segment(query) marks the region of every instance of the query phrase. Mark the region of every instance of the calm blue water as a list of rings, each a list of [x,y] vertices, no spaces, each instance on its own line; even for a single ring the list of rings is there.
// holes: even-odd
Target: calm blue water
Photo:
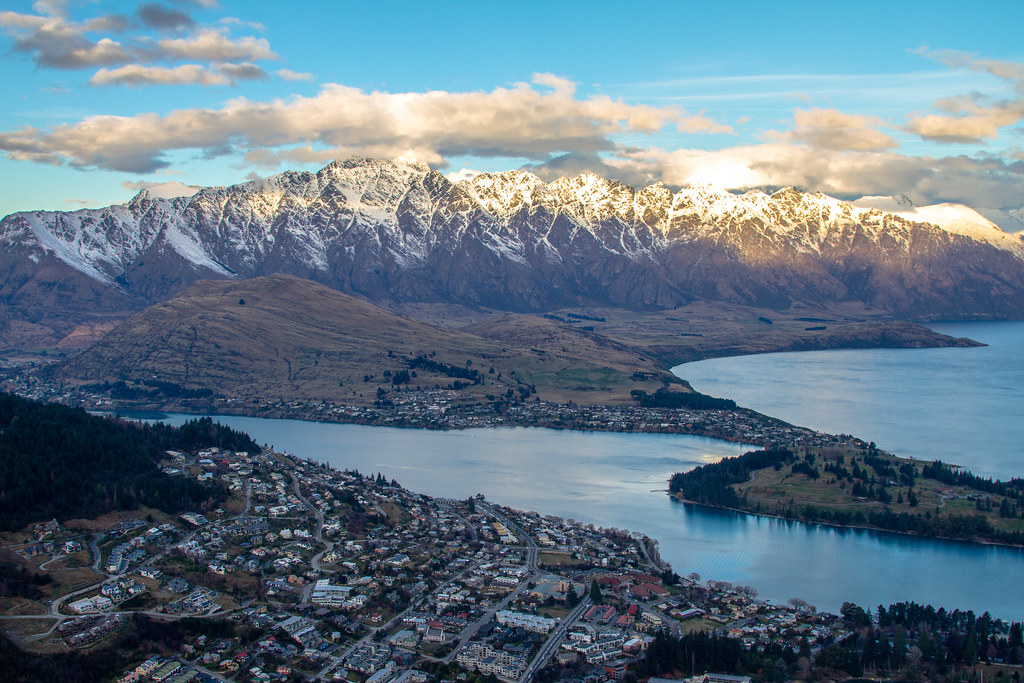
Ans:
[[[762,597],[781,603],[795,596],[834,613],[846,599],[867,606],[909,600],[991,613],[1004,618],[1024,619],[1024,591],[1019,583],[1024,572],[1024,551],[959,543],[939,542],[857,530],[839,530],[706,509],[674,502],[663,492],[670,474],[744,451],[743,446],[697,437],[673,435],[595,433],[519,428],[440,432],[224,416],[216,419],[295,455],[366,473],[381,472],[412,490],[438,496],[462,498],[481,492],[494,502],[598,525],[640,531],[660,541],[661,556],[678,572],[755,587]],[[170,415],[168,421],[177,425],[190,416]]]
[[[742,405],[787,421],[830,433],[847,433],[875,442],[880,448],[902,456],[961,464],[980,475],[1001,478],[1024,476],[1024,321],[933,324],[935,330],[952,336],[973,338],[990,346],[973,348],[839,350],[770,354],[709,360],[677,366],[672,371],[703,393],[732,398]]]

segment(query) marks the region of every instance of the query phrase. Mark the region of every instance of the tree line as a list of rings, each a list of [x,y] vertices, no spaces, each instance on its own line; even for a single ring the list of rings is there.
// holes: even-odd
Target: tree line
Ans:
[[[653,408],[660,408],[704,410],[734,410],[738,407],[734,400],[713,397],[696,391],[690,392],[664,391],[660,390],[651,394],[641,390],[631,390],[631,395],[642,407]]]
[[[0,530],[15,530],[29,523],[53,518],[92,517],[117,509],[133,509],[144,505],[170,512],[214,506],[226,498],[227,492],[221,484],[203,484],[186,477],[169,477],[161,472],[158,465],[166,450],[188,451],[212,447],[256,453],[260,447],[247,436],[204,418],[189,421],[178,429],[162,424],[143,424],[91,415],[82,409],[43,403],[0,392]]]
[[[479,384],[481,380],[479,370],[446,363],[433,360],[423,355],[419,355],[408,361],[408,367],[412,370],[420,368],[450,377],[466,379],[471,381],[475,384]]]
[[[669,489],[671,493],[681,495],[684,499],[707,505],[727,507],[740,507],[745,505],[745,499],[741,499],[731,485],[749,481],[752,472],[769,467],[779,468],[796,460],[795,454],[787,448],[776,448],[748,452],[737,457],[725,458],[718,462],[700,466],[688,472],[675,473],[669,481]]]

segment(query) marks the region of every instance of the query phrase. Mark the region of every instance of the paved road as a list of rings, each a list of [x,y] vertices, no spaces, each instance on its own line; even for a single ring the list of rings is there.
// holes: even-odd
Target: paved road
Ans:
[[[661,564],[653,559],[650,555],[647,545],[646,538],[639,538],[637,541],[644,557],[648,565],[660,574],[664,570]]]
[[[311,559],[311,568],[315,571],[320,572],[333,573],[335,570],[327,570],[323,569],[321,562],[323,555],[334,549],[334,543],[329,541],[324,542],[322,533],[325,519],[324,513],[301,494],[299,483],[294,473],[290,473],[293,485],[293,489],[296,495],[303,504],[315,514],[317,521],[314,538],[317,543],[324,546],[324,550],[314,555]],[[308,603],[312,590],[313,584],[308,584],[303,592],[302,601]]]
[[[240,516],[248,516],[251,507],[252,499],[252,482],[248,481],[246,488],[246,495],[245,506]]]
[[[480,627],[494,619],[497,612],[506,608],[510,602],[523,593],[526,589],[529,580],[529,576],[501,600],[490,607],[474,622],[466,626],[459,636],[459,643],[450,653],[441,659],[447,663],[451,662],[455,657],[460,649],[467,643],[472,636]]]
[[[538,547],[531,537],[518,525],[488,505],[478,502],[477,505],[485,514],[494,518],[501,523],[508,529],[517,534],[524,542],[528,549],[527,563],[532,573],[538,570],[537,563]]]
[[[561,622],[551,633],[520,678],[520,683],[527,683],[535,675],[537,671],[545,666],[550,658],[555,654],[566,633],[580,618],[591,603],[589,598],[584,598]]]
[[[317,521],[316,529],[314,534],[314,538],[318,543],[322,543],[322,530],[324,523],[324,514],[306,498],[301,494],[298,480],[294,473],[290,473],[293,485],[293,489],[296,495],[303,504],[315,514]]]
[[[98,542],[106,535],[101,533],[94,536],[94,538],[90,541],[89,546],[90,552],[94,558],[91,567],[97,574],[103,575],[100,565],[101,565],[101,553],[98,546]]]

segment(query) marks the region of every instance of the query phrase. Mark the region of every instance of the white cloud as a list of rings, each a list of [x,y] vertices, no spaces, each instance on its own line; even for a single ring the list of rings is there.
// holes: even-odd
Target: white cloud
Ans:
[[[974,55],[952,50],[923,50],[919,52],[950,67],[988,74],[1009,84],[1016,96],[1012,98],[993,102],[977,93],[951,98],[940,99],[932,104],[947,114],[917,114],[908,117],[907,130],[927,140],[947,143],[978,144],[997,139],[1002,128],[1014,125],[1024,119],[1024,64],[999,60],[981,59]]]
[[[889,149],[898,146],[894,139],[877,128],[885,123],[877,117],[845,113],[834,109],[813,108],[808,110],[797,108],[794,114],[794,129],[781,133],[773,131],[766,134],[766,139],[807,144],[818,149],[863,151]]]
[[[459,170],[446,173],[445,176],[448,180],[454,183],[457,183],[461,181],[471,179],[482,173],[482,171],[467,168],[463,168]]]
[[[42,14],[55,17],[63,17],[66,13],[67,0],[37,0],[33,4],[33,9]]]
[[[404,93],[368,92],[337,84],[324,85],[316,96],[256,103],[240,97],[219,109],[185,109],[164,115],[146,114],[131,117],[97,116],[46,130],[31,127],[0,134],[0,146],[10,157],[134,172],[149,172],[167,165],[164,153],[185,148],[220,153],[232,148],[249,154],[248,161],[269,166],[284,160],[321,160],[356,153],[390,158],[411,156],[436,166],[445,166],[447,157],[463,155],[544,159],[554,153],[611,151],[618,147],[612,137],[620,133],[653,134],[666,125],[709,132],[729,129],[705,117],[689,115],[675,108],[628,104],[603,96],[577,97],[570,83],[542,76],[537,79],[556,88],[545,92],[525,83],[486,92],[445,92]]]
[[[11,11],[0,12],[0,25],[8,29],[33,30],[37,30],[43,27],[51,20],[43,16],[23,14]]]
[[[186,64],[173,67],[160,67],[132,64],[112,69],[101,68],[90,78],[89,83],[96,86],[119,85],[131,86],[192,84],[211,85],[223,85],[229,81],[226,77],[197,64]]]
[[[194,26],[194,22],[188,13],[161,4],[157,2],[144,2],[136,8],[136,16],[147,26],[161,30],[175,30]]]
[[[288,81],[303,81],[312,82],[314,78],[313,74],[305,72],[297,72],[287,69],[280,69],[273,72],[281,79]]]
[[[986,107],[976,103],[961,105],[956,113],[952,115],[928,114],[912,117],[908,123],[907,129],[925,139],[938,142],[972,144],[978,144],[998,138],[1000,129],[1015,124],[1024,118],[1024,101],[1008,101]]]
[[[253,61],[278,59],[278,55],[272,51],[266,39],[250,37],[244,37],[232,40],[223,30],[207,28],[197,31],[185,38],[164,39],[157,43],[160,55],[173,58],[216,61]]]
[[[252,29],[261,32],[266,32],[266,26],[259,22],[243,20],[237,17],[224,17],[218,20],[218,23],[227,26],[240,26]]]
[[[93,85],[117,84],[142,85],[191,83],[213,85],[267,77],[266,71],[252,63],[279,58],[266,39],[249,36],[231,37],[227,28],[196,26],[188,13],[154,2],[139,4],[135,18],[118,15],[104,15],[77,22],[70,20],[63,11],[63,5],[36,5],[42,15],[0,11],[0,26],[14,39],[13,51],[27,55],[38,67],[65,69],[99,69],[89,82]],[[188,35],[155,40],[144,32],[143,28],[178,32],[189,28]],[[194,64],[162,65],[181,61],[206,62],[203,66]],[[109,34],[121,34],[115,39]]]
[[[63,14],[31,15],[7,11],[0,13],[0,24],[8,34],[15,38],[13,50],[30,56],[37,66],[70,69],[119,64],[130,60],[136,53],[136,49],[105,36],[97,40],[90,39],[86,34],[90,32],[122,30],[128,22],[122,18],[114,16],[97,17],[81,24],[67,21]],[[55,8],[45,7],[48,12],[57,12]]]
[[[203,188],[185,184],[178,181],[155,182],[145,181],[124,181],[121,184],[124,189],[137,192],[143,189],[147,190],[151,197],[168,199],[179,197],[190,197]]]
[[[827,150],[804,144],[774,142],[715,150],[684,149],[671,151],[654,148],[623,151],[616,155],[566,154],[525,168],[548,181],[589,171],[624,182],[638,188],[660,181],[674,188],[703,183],[734,191],[792,186],[807,191],[817,191],[844,199],[854,199],[867,195],[905,194],[922,204],[952,201],[980,207],[1019,208],[1021,203],[1019,189],[1024,181],[1024,162],[1008,163],[998,159],[973,159],[965,156],[947,157],[912,157],[889,151],[859,151]]]
[[[97,86],[122,85],[132,87],[151,85],[174,85],[197,84],[206,86],[227,85],[235,85],[238,80],[257,80],[267,78],[266,72],[261,68],[252,64],[219,64],[211,68],[196,64],[187,64],[171,67],[148,66],[137,64],[132,64],[112,69],[99,69],[91,78],[88,84]]]
[[[245,62],[243,63],[223,63],[215,65],[215,70],[220,74],[224,76],[233,84],[238,81],[251,80],[264,80],[270,77],[262,68],[257,65],[252,63]]]
[[[974,159],[966,156],[944,157],[918,157],[902,155],[889,151],[855,151],[825,150],[805,145],[768,143],[712,151],[687,149],[674,151],[656,150],[640,150],[622,154],[629,164],[623,166],[623,172],[660,178],[668,185],[681,186],[704,182],[731,190],[791,186],[810,191],[817,191],[842,198],[855,198],[866,195],[906,194],[926,203],[954,201],[976,206],[1020,207],[1020,185],[1024,179],[1024,163],[1007,163],[997,159]]]

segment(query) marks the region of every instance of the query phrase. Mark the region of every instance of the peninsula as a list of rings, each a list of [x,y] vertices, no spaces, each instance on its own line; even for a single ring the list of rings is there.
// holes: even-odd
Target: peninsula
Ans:
[[[862,442],[855,445],[781,447],[752,452],[674,475],[670,481],[670,494],[687,501],[746,512],[840,526],[857,526],[938,538],[966,540],[1018,546],[1024,545],[1024,478],[996,482],[939,461],[929,463],[896,457]]]

